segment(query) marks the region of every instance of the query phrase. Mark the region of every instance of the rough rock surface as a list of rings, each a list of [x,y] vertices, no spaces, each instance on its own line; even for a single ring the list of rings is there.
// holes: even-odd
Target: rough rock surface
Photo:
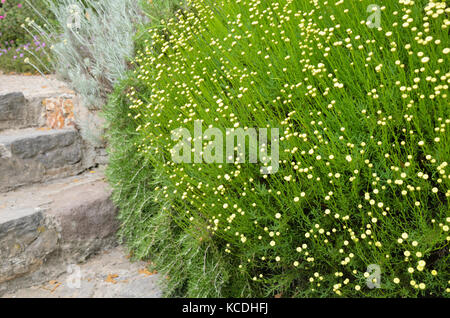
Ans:
[[[118,247],[102,253],[90,259],[85,263],[78,266],[68,265],[65,272],[53,280],[49,280],[42,284],[36,285],[32,287],[19,290],[16,292],[5,294],[3,298],[155,298],[163,296],[159,285],[161,278],[160,274],[152,273],[147,270],[148,264],[144,262],[132,262],[126,257],[126,253],[122,247]]]
[[[116,234],[118,223],[116,218],[117,210],[110,199],[111,193],[102,174],[92,172],[84,175],[59,180],[46,184],[39,184],[23,188],[7,193],[0,193],[0,261],[0,294],[47,281],[63,272],[68,264],[75,264],[83,261],[99,251],[116,245]]]
[[[82,144],[78,134],[75,130],[71,129],[55,130],[42,130],[31,128],[14,131],[8,131],[0,134],[0,179],[2,180],[0,184],[0,192],[11,190],[20,186],[38,182],[42,182],[53,179],[73,175],[80,173],[83,169],[81,162],[82,158]]]
[[[57,246],[58,235],[55,229],[51,227],[47,227],[45,223],[45,218],[42,212],[30,208],[26,209],[4,211],[0,215],[0,255],[2,256],[0,260],[0,285],[9,280],[15,279],[35,270],[42,265],[48,255],[55,251]]]
[[[97,164],[107,164],[104,141],[102,137],[104,120],[98,114],[98,110],[89,110],[82,106],[82,102],[73,90],[68,89],[64,83],[58,80],[53,76],[39,76],[5,75],[0,74],[0,136],[3,130],[36,127],[58,129],[75,127],[81,129],[84,141],[82,167],[91,167]],[[7,120],[1,118],[2,108],[8,109],[8,115],[4,114],[4,118],[14,116],[15,120]],[[3,107],[1,100],[5,100]]]
[[[33,127],[65,128],[73,125],[73,110],[70,106],[75,95],[73,91],[67,89],[63,83],[52,77],[9,75],[0,75],[0,130]]]
[[[25,121],[25,107],[26,101],[24,95],[21,93],[11,93],[0,96],[0,130],[23,126]]]
[[[54,195],[50,195],[52,202],[45,214],[50,217],[58,223],[61,236],[60,243],[61,249],[66,254],[65,259],[71,259],[75,261],[82,261],[89,257],[92,252],[115,243],[115,234],[118,228],[118,222],[116,216],[117,210],[110,199],[111,192],[107,184],[102,180],[77,185],[73,185],[69,191],[62,191]]]

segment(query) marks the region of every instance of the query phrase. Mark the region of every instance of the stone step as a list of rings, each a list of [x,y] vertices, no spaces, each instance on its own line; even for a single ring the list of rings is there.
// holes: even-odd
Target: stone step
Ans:
[[[11,93],[4,95],[0,95],[0,130],[16,128],[21,128],[25,126],[27,122],[38,122],[33,111],[27,112],[26,109],[26,100],[23,93]]]
[[[73,96],[65,95],[47,98],[43,96],[31,97],[26,98],[22,92],[9,93],[4,95],[0,94],[0,131],[10,129],[16,129],[36,127],[45,127],[54,129],[58,129],[75,126],[74,111]]]
[[[8,191],[24,185],[47,181],[53,179],[74,175],[82,172],[82,142],[77,131],[73,129],[50,130],[29,128],[27,129],[0,132],[0,192]]]
[[[75,125],[74,114],[74,100],[75,96],[73,91],[67,89],[63,83],[53,78],[46,78],[39,76],[10,76],[0,75],[0,131],[10,129],[17,129],[35,127],[46,127],[54,129],[58,129],[70,127]]]
[[[0,194],[0,295],[4,293],[49,281],[67,270],[67,266],[82,262],[99,251],[115,245],[116,240],[115,235],[118,225],[116,218],[116,210],[110,198],[111,192],[101,172],[96,172],[57,180],[43,184],[38,184],[21,188],[17,190]]]
[[[58,239],[58,235],[55,229],[47,229],[45,222],[45,218],[42,212],[37,209],[31,208],[25,209],[14,209],[6,211],[0,211],[0,286],[7,286],[10,280],[21,277],[34,270],[37,270],[48,255],[55,251]],[[0,294],[3,288],[0,287]]]

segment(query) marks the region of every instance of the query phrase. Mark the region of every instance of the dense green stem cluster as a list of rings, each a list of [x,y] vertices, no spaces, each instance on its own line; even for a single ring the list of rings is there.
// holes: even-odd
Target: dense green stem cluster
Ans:
[[[191,0],[185,9],[163,23],[164,27],[149,29],[135,60],[136,70],[119,89],[107,112],[110,124],[111,156],[110,179],[115,189],[115,199],[121,207],[122,235],[138,257],[150,257],[159,271],[167,276],[168,294],[198,297],[211,296],[272,296],[279,294],[289,297],[337,296],[358,297],[449,295],[449,162],[450,154],[448,126],[450,122],[448,99],[449,10],[445,3],[407,0],[383,2],[374,7],[371,1],[225,0],[221,1]],[[260,174],[260,164],[240,163],[174,163],[170,151],[178,143],[171,138],[172,131],[181,128],[193,129],[195,120],[201,120],[203,126],[221,129],[280,128],[279,172],[267,175]],[[371,265],[380,266],[381,288],[368,288],[368,283]],[[202,139],[201,144],[205,149],[213,141]]]

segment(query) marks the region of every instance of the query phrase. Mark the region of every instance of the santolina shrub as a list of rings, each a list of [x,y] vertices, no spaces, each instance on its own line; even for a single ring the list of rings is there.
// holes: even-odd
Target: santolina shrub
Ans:
[[[163,22],[164,27],[150,29],[135,60],[136,70],[118,89],[106,112],[110,127],[111,159],[108,175],[114,190],[114,197],[121,209],[121,237],[127,242],[137,258],[151,257],[155,267],[165,276],[166,293],[173,296],[209,297],[315,297],[319,296],[386,297],[449,296],[449,161],[450,155],[448,127],[450,123],[448,100],[449,9],[444,2],[402,0],[383,2],[382,6],[372,5],[373,1],[224,0],[220,1],[193,0],[188,3],[189,10],[178,11],[176,17]],[[173,163],[171,152],[178,141],[171,139],[173,129],[186,128],[193,132],[195,120],[201,120],[204,128],[215,127],[225,133],[226,129],[280,128],[279,172],[267,175],[260,174],[260,164],[238,163]],[[207,139],[198,140],[192,135],[203,151],[214,142]]]

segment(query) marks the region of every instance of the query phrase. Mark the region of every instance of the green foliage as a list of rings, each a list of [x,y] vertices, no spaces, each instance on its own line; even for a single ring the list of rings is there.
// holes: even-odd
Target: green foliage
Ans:
[[[411,1],[389,1],[375,11],[366,11],[373,1],[298,1],[240,0],[207,1],[191,0],[188,8],[141,37],[141,49],[136,58],[136,69],[117,90],[106,111],[109,126],[110,162],[108,177],[114,189],[114,198],[121,211],[121,237],[127,242],[137,258],[150,258],[166,279],[167,295],[195,297],[272,297],[278,293],[286,297],[396,297],[449,296],[449,268],[449,157],[448,59],[449,47],[445,2]],[[202,120],[203,127],[217,127],[224,133],[229,128],[280,128],[280,170],[272,175],[261,175],[260,164],[238,163],[173,163],[171,151],[178,142],[171,139],[172,131],[181,127],[192,131],[194,120]],[[381,288],[370,289],[366,285],[367,269],[373,263],[381,268]],[[365,21],[373,13],[380,13],[380,27],[371,28]]]
[[[154,0],[150,1],[146,0],[140,0],[140,6],[142,10],[148,18],[147,23],[140,25],[135,39],[136,51],[142,50],[146,45],[145,39],[148,35],[148,28],[157,28],[164,29],[164,24],[166,19],[173,17],[174,13],[179,10],[185,10],[187,9],[185,0]]]
[[[27,31],[20,26],[25,23],[27,18],[36,20],[36,22],[43,22],[38,15],[37,15],[32,6],[24,0],[5,0],[5,2],[0,4],[0,14],[3,18],[0,21],[0,43],[4,44],[6,42],[17,45],[26,44],[31,38]],[[51,17],[50,12],[46,6],[45,0],[33,0],[32,5],[41,12],[44,16]]]
[[[24,63],[27,57],[32,64],[42,64],[47,70],[49,66],[48,56],[45,51],[46,44],[39,34],[33,35],[27,29],[23,27],[28,21],[34,21],[38,23],[43,23],[43,19],[39,14],[45,15],[47,23],[54,23],[51,13],[46,5],[45,0],[37,0],[31,3],[25,0],[5,0],[0,6],[0,70],[8,72],[36,72],[35,68],[28,63]]]
[[[16,47],[10,47],[10,50],[6,49],[5,48],[6,52],[0,49],[0,70],[4,72],[25,73],[35,73],[36,71],[33,66],[29,64],[24,62],[24,60],[27,56],[33,59],[33,57],[24,50],[20,50],[18,53]]]

